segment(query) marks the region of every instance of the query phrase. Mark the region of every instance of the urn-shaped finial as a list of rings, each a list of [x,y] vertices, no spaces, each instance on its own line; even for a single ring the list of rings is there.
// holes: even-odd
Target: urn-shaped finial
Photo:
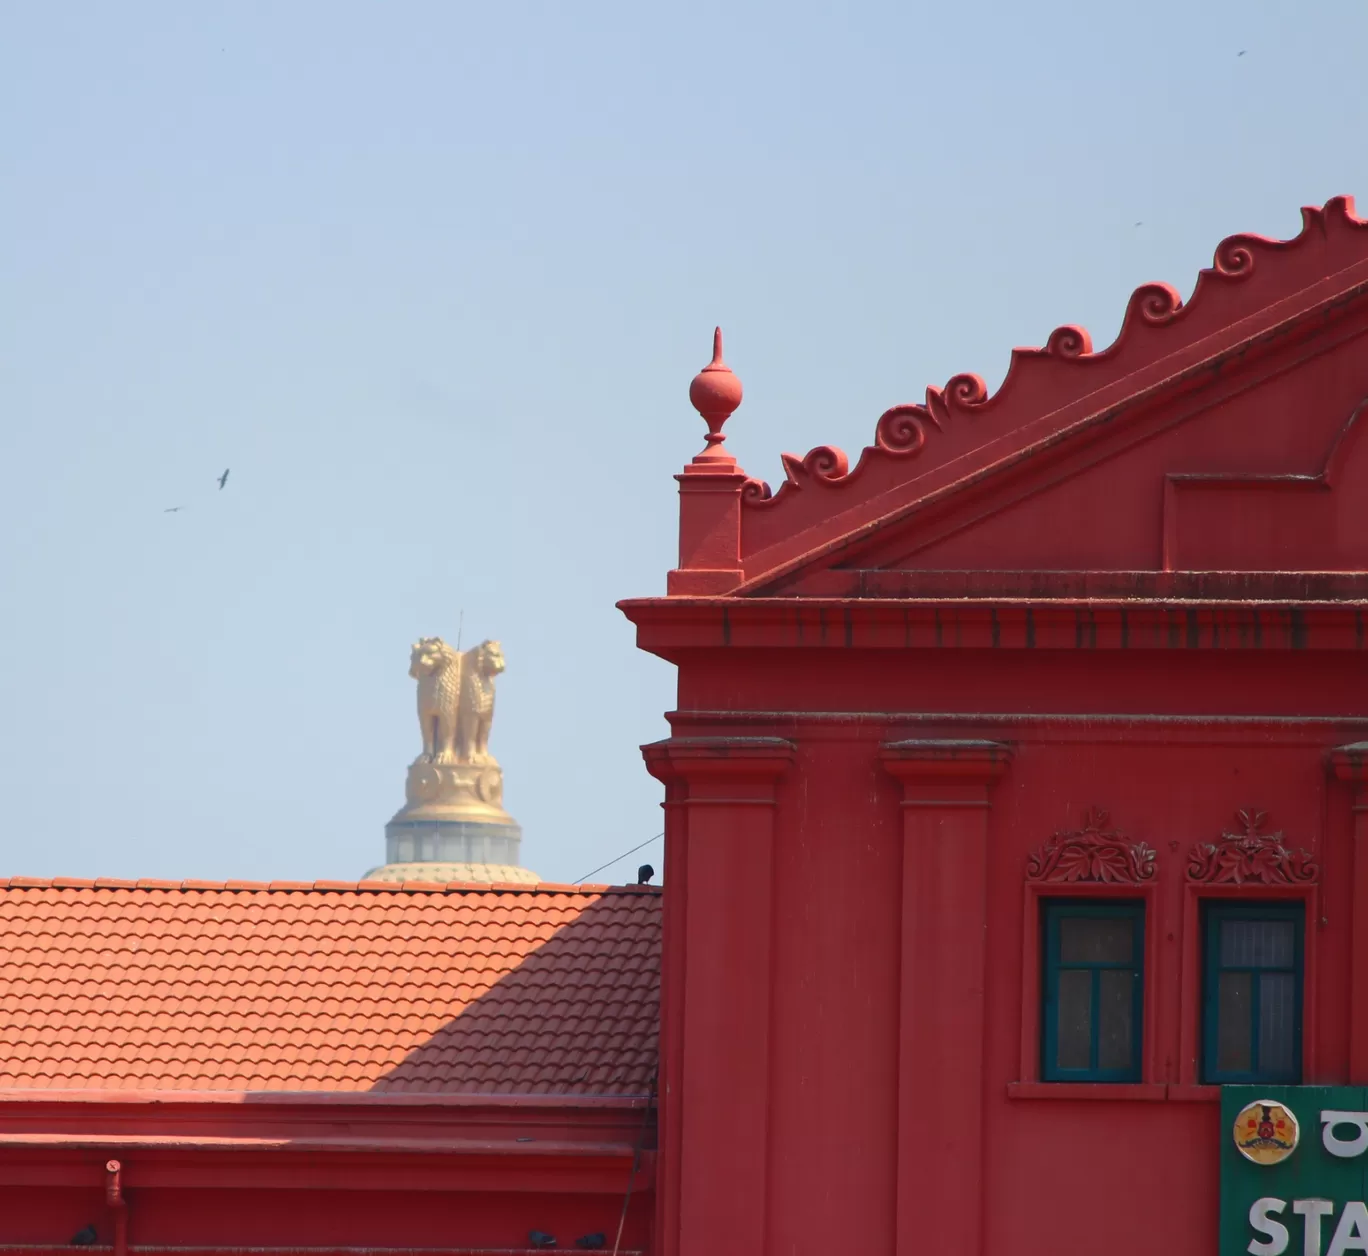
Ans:
[[[728,457],[719,447],[725,439],[722,429],[727,419],[741,403],[743,392],[741,381],[723,361],[722,333],[720,327],[715,329],[712,360],[692,380],[689,391],[690,401],[707,423],[707,447],[695,460],[724,459]]]

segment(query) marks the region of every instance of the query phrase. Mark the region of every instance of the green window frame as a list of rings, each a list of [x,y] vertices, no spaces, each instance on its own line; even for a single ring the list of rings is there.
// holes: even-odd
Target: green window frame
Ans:
[[[1207,902],[1204,906],[1204,923],[1202,1081],[1207,1084],[1302,1083],[1305,910],[1303,902]]]
[[[1145,924],[1144,901],[1098,901],[1061,899],[1042,902],[1042,1080],[1049,1082],[1085,1082],[1136,1083],[1142,1081]]]

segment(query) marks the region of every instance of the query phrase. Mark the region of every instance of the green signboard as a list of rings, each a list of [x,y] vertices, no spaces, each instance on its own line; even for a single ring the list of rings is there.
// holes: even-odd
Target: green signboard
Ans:
[[[1346,1256],[1351,1253],[1368,1253],[1368,1089],[1360,1087],[1228,1086],[1222,1090],[1220,1256]]]

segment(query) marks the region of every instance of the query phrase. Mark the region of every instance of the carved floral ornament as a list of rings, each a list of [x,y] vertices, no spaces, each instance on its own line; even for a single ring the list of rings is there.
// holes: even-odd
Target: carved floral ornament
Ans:
[[[1195,844],[1190,853],[1186,873],[1187,881],[1210,884],[1306,884],[1316,882],[1320,868],[1311,854],[1303,849],[1290,849],[1283,845],[1283,832],[1261,833],[1267,813],[1246,808],[1235,813],[1242,832],[1223,834],[1219,842]]]
[[[1046,843],[1027,858],[1027,880],[1063,883],[1093,882],[1102,883],[1140,883],[1154,878],[1156,851],[1142,841],[1132,841],[1115,829],[1108,827],[1108,812],[1094,807],[1084,813],[1080,830],[1056,832]]]

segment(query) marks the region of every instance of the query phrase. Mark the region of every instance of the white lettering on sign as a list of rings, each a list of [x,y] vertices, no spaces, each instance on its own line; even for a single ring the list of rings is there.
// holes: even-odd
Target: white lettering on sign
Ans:
[[[1334,1206],[1331,1201],[1323,1199],[1306,1199],[1293,1201],[1293,1212],[1304,1217],[1304,1230],[1302,1256],[1322,1256],[1322,1219],[1333,1214]]]
[[[1280,1214],[1286,1209],[1286,1201],[1271,1196],[1256,1199],[1249,1210],[1249,1220],[1251,1227],[1266,1238],[1251,1240],[1246,1250],[1254,1256],[1280,1256],[1287,1251],[1290,1236],[1286,1227],[1280,1222],[1272,1219],[1270,1214]]]
[[[1327,1256],[1344,1256],[1350,1252],[1368,1252],[1368,1209],[1362,1201],[1351,1201],[1346,1204],[1328,1250]]]
[[[1286,1211],[1287,1201],[1274,1197],[1262,1197],[1252,1204],[1249,1213],[1249,1224],[1262,1238],[1251,1239],[1246,1250],[1253,1256],[1282,1256],[1288,1249],[1290,1238],[1287,1226],[1274,1218]],[[1324,1256],[1347,1256],[1355,1252],[1368,1253],[1368,1206],[1362,1201],[1350,1201],[1345,1204]],[[1322,1256],[1322,1221],[1334,1213],[1333,1202],[1322,1199],[1292,1200],[1292,1212],[1304,1218],[1302,1256]]]
[[[1323,1126],[1322,1139],[1326,1152],[1340,1158],[1354,1158],[1368,1151],[1368,1112],[1322,1111],[1320,1115]],[[1344,1140],[1336,1135],[1336,1128],[1341,1126],[1353,1126],[1357,1128],[1356,1135]]]

